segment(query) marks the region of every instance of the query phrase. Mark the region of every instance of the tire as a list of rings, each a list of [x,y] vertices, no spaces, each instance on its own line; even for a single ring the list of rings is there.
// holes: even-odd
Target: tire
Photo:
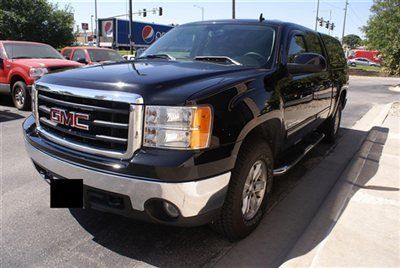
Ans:
[[[327,118],[326,124],[323,131],[325,135],[325,141],[329,143],[333,143],[337,140],[338,134],[340,130],[340,126],[342,114],[342,103],[339,99],[339,103],[334,115],[328,119]]]
[[[231,241],[235,241],[244,238],[254,230],[260,222],[265,212],[272,187],[273,179],[273,160],[271,151],[267,143],[261,139],[257,139],[243,144],[237,159],[236,165],[233,170],[225,201],[218,219],[210,225],[212,228],[227,238]],[[257,182],[260,190],[264,181],[264,193],[256,192],[255,185],[250,182],[258,177]],[[250,171],[257,171],[260,166],[260,176],[251,176]],[[247,202],[250,198],[255,202]],[[253,209],[250,208],[253,204]],[[248,203],[248,207],[245,206]]]
[[[14,105],[18,110],[29,110],[31,107],[31,98],[26,85],[24,81],[19,81],[15,83],[14,84],[12,88],[12,97]]]
[[[351,63],[350,65],[354,67],[356,67],[356,63]]]

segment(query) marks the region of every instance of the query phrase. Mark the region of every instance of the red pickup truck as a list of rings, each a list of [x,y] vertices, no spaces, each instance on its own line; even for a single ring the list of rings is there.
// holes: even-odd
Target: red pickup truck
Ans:
[[[6,41],[0,40],[0,92],[2,93],[11,94],[15,107],[21,110],[26,110],[30,109],[30,95],[31,87],[35,80],[48,73],[82,66],[82,64],[73,61],[67,60],[57,51],[52,47],[48,45],[39,43],[20,41]]]

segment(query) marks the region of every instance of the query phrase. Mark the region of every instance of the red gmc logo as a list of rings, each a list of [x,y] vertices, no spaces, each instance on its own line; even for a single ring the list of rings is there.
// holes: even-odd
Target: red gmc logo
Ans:
[[[76,128],[85,130],[89,130],[89,126],[80,122],[79,119],[89,120],[89,116],[90,115],[81,113],[73,112],[69,112],[65,110],[57,108],[51,108],[50,113],[50,120],[57,123]]]

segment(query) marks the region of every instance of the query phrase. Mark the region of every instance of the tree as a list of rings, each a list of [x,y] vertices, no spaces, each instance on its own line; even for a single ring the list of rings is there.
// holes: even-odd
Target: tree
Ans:
[[[378,49],[381,53],[384,67],[392,74],[400,75],[400,5],[399,0],[374,0],[374,3],[371,8],[372,15],[369,19],[366,26],[362,28],[366,36],[366,44],[369,49]]]
[[[361,45],[362,44],[362,40],[358,35],[352,34],[350,34],[343,37],[343,43],[347,45],[350,49],[353,49]]]
[[[72,9],[69,5],[63,9],[59,9],[57,5],[50,4],[45,0],[0,0],[0,39],[34,41],[46,43],[58,48],[71,44],[74,40],[73,29],[74,21]]]

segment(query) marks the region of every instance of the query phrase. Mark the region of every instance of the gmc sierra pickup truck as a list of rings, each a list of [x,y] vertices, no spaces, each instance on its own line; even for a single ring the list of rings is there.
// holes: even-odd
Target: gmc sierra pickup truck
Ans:
[[[23,124],[27,150],[37,170],[45,179],[83,179],[83,206],[152,222],[183,226],[209,224],[231,240],[241,239],[250,233],[260,222],[265,211],[272,188],[274,177],[284,174],[322,139],[332,143],[337,137],[348,86],[347,64],[341,45],[336,39],[295,24],[275,21],[241,20],[223,20],[184,24],[173,29],[152,45],[137,60],[102,65],[45,75],[33,87],[33,113]]]

